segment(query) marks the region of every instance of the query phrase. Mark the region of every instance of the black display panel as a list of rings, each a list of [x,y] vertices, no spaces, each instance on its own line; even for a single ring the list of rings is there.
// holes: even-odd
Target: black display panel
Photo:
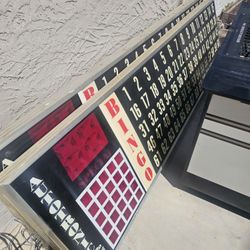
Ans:
[[[157,49],[151,48],[150,57],[141,65],[130,70],[132,76],[125,78],[117,79],[117,86],[113,92],[108,93],[106,100],[96,97],[92,99],[95,104],[94,109],[69,132],[65,135],[60,134],[60,139],[40,157],[27,166],[10,184],[15,191],[52,230],[59,239],[70,249],[115,249],[132,219],[143,198],[149,189],[168,154],[175,142],[201,94],[201,82],[218,48],[218,40],[214,5],[212,2],[176,32],[174,36]],[[42,143],[37,142],[36,147],[44,147]],[[27,161],[33,156],[27,155]],[[37,139],[35,131],[33,140]]]
[[[25,132],[17,136],[16,139],[11,142],[7,145],[0,149],[0,162],[3,164],[0,168],[0,172],[10,164],[9,162],[14,161],[34,144],[55,127],[63,120],[75,110],[88,100],[100,89],[107,84],[140,55],[149,48],[166,33],[166,31],[171,29],[173,27],[191,11],[200,4],[203,0],[199,0],[192,5],[186,10],[169,23],[164,27],[159,30],[157,30],[155,34],[137,48],[129,53],[128,55],[120,60],[110,68],[107,70],[93,82],[88,85],[89,86],[85,88],[80,92],[75,94],[67,101],[40,121]]]

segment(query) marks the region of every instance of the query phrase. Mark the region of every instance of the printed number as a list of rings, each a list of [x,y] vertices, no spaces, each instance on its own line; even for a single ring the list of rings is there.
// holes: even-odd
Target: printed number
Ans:
[[[194,39],[195,48],[197,49],[199,46],[200,45],[199,40],[197,36],[195,36]]]
[[[139,124],[138,128],[141,130],[142,134],[143,138],[144,137],[145,139],[150,131],[148,126],[145,120],[143,120],[142,123]]]
[[[149,151],[152,152],[153,152],[157,145],[155,140],[153,136],[151,135],[147,141],[147,146]]]
[[[177,51],[179,51],[179,49],[178,42],[176,38],[172,39],[174,40]]]
[[[168,138],[171,144],[174,140],[175,138],[175,133],[173,129],[174,128],[170,128],[170,130],[168,132]]]
[[[152,111],[148,113],[148,117],[151,121],[151,125],[154,126],[155,126],[158,120],[158,117],[157,117],[155,109],[154,108],[151,110]]]
[[[175,75],[178,71],[179,69],[179,66],[177,60],[175,59],[172,63],[172,64],[174,71]]]
[[[164,99],[159,99],[159,100],[156,104],[156,105],[159,110],[159,114],[161,115],[165,112],[166,108],[164,103],[163,100]]]
[[[175,122],[174,123],[174,128],[176,133],[178,134],[179,131],[181,127],[181,125],[178,118],[177,118]]]
[[[166,138],[164,138],[162,143],[161,144],[161,148],[164,155],[166,155],[168,151],[169,148],[168,143]]]
[[[173,74],[172,70],[170,66],[168,66],[166,70],[165,68],[165,73],[167,76],[168,82],[170,82],[173,78]]]
[[[153,61],[153,65],[155,70],[159,72],[159,68],[155,60],[156,59],[151,60]]]
[[[151,76],[147,68],[144,66],[143,69],[143,71],[146,75],[147,80],[150,81],[151,80]]]
[[[197,18],[195,18],[196,29],[199,29],[200,27],[199,19]]]
[[[193,73],[194,69],[193,63],[191,60],[188,64],[189,72],[191,75]]]
[[[188,27],[185,28],[185,29],[188,39],[190,40],[191,37],[190,34]]]
[[[163,51],[160,51],[160,56],[164,65],[167,63],[165,55],[164,56]]]
[[[162,125],[163,124],[159,123],[156,128],[155,130],[156,136],[157,139],[161,139],[163,136],[163,132]]]
[[[184,64],[184,58],[182,53],[180,53],[177,57],[181,68]]]
[[[161,163],[162,159],[162,158],[159,151],[157,151],[155,155],[153,157],[155,163],[157,167],[159,167]]]
[[[168,43],[167,47],[170,57],[173,57],[173,52],[170,45]]]
[[[173,119],[175,117],[177,113],[176,110],[175,106],[173,103],[170,107],[170,115]]]
[[[184,50],[184,55],[186,60],[188,60],[189,59],[191,55],[190,54],[189,48],[187,46]]]
[[[138,120],[142,115],[141,111],[137,103],[134,103],[130,109],[130,111],[131,111],[133,115],[136,120],[137,122]]]
[[[103,76],[102,79],[104,82],[106,86],[108,83],[105,76]]]
[[[150,103],[147,92],[144,92],[142,96],[140,98],[142,101],[146,109],[148,109],[150,107]]]
[[[154,38],[151,38],[151,44],[152,46],[155,42]]]
[[[165,128],[168,128],[170,126],[171,122],[168,114],[166,113],[164,117],[163,118],[163,124]]]
[[[184,111],[182,109],[180,112],[180,117],[182,125],[186,119],[186,115]]]
[[[195,26],[193,21],[190,25],[192,33],[195,34],[196,32]]]
[[[188,74],[187,69],[185,66],[182,71],[182,73],[184,77],[184,81],[186,81],[188,78]]]
[[[177,108],[177,110],[180,110],[182,106],[182,101],[180,97],[181,96],[178,96],[175,101]]]
[[[124,62],[125,62],[127,68],[130,64],[130,63],[128,59],[129,58],[125,58]]]
[[[132,100],[125,86],[121,89],[125,92],[125,93],[129,101],[131,101]]]
[[[116,73],[116,77],[119,73],[118,68],[117,67],[114,67],[114,70],[113,68],[115,75]]]
[[[158,81],[159,81],[162,88],[162,89],[166,88],[167,84],[165,79],[163,75],[162,74],[158,77]]]
[[[181,72],[177,77],[177,82],[179,83],[178,87],[181,88],[183,86],[184,82]]]
[[[167,106],[169,105],[172,100],[172,97],[169,90],[166,91],[168,92],[165,92],[163,96],[166,102]]]
[[[142,87],[140,86],[138,77],[134,76],[133,78],[133,82],[136,84],[138,92],[140,92],[142,89]]]
[[[158,97],[159,95],[159,91],[156,84],[155,83],[152,83],[151,87],[150,85],[150,89],[153,94],[154,98]]]
[[[176,95],[178,92],[178,85],[177,87],[175,80],[170,86],[173,92],[173,96],[177,96]]]

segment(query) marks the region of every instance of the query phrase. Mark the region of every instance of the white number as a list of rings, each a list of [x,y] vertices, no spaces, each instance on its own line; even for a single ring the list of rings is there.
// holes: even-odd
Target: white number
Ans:
[[[164,65],[167,63],[166,58],[163,53],[163,51],[160,51],[160,56]]]
[[[151,79],[151,76],[147,68],[144,66],[143,69],[143,71],[146,75],[148,81],[152,80]]]
[[[133,78],[133,82],[136,84],[138,92],[139,90],[139,93],[142,89],[142,87],[140,86],[138,77],[134,76]]]
[[[116,67],[114,67],[114,72],[116,75],[116,77],[119,73],[118,68]]]
[[[168,92],[165,92],[163,96],[166,101],[167,107],[170,103],[171,100],[172,102],[172,97],[169,90],[166,91]]]
[[[102,79],[104,82],[106,86],[108,83],[105,76],[103,76]]]
[[[154,108],[151,110],[152,111],[148,113],[148,117],[151,121],[151,125],[154,126],[155,126],[158,120],[158,117],[157,117],[155,109]]]
[[[131,106],[130,110],[134,116],[134,117],[136,120],[136,121],[140,118],[142,114],[140,109],[137,104],[138,103],[134,103],[132,107]]]
[[[159,91],[155,83],[152,83],[151,87],[150,85],[150,90],[151,90],[154,96],[155,99],[158,95],[159,97]]]
[[[142,134],[142,135],[144,138],[147,137],[148,132],[150,132],[149,128],[145,120],[143,120],[142,123],[139,124],[138,128],[141,130]]]
[[[167,84],[165,79],[163,75],[162,74],[158,77],[158,81],[159,81],[162,88],[162,89],[166,88]]]
[[[128,67],[130,63],[128,59],[129,58],[125,58],[124,63],[125,61],[126,67]]]
[[[169,65],[165,71],[166,76],[167,74],[167,78],[169,82],[171,81],[173,77],[173,73],[171,68]]]
[[[132,100],[126,88],[127,87],[123,87],[122,89],[125,93],[129,101],[131,101]]]
[[[170,45],[168,43],[167,47],[170,57],[173,57],[173,53]]]
[[[142,101],[146,109],[148,109],[150,106],[150,104],[147,92],[144,92],[142,96],[140,98]]]
[[[156,59],[151,60],[153,61],[154,69],[158,71],[159,73],[159,68],[155,60]]]

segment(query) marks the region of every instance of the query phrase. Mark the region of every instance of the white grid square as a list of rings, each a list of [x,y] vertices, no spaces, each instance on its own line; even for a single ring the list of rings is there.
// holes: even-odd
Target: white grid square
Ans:
[[[133,171],[129,163],[121,149],[118,149],[100,171],[79,196],[76,200],[78,204],[87,215],[98,230],[112,248],[116,246],[142,199],[145,194],[145,192]]]

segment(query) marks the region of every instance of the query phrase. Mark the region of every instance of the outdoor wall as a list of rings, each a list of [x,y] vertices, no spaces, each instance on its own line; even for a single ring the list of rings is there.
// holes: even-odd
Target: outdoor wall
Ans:
[[[41,1],[35,0],[0,0],[0,105],[1,109],[0,116],[0,129],[4,128],[11,122],[29,111],[39,104],[52,96],[56,98],[64,94],[72,87],[68,84],[71,74],[80,74],[94,70],[96,63],[113,53],[133,37],[137,35],[157,20],[168,14],[170,10],[179,5],[180,0],[97,0],[45,0]]]

